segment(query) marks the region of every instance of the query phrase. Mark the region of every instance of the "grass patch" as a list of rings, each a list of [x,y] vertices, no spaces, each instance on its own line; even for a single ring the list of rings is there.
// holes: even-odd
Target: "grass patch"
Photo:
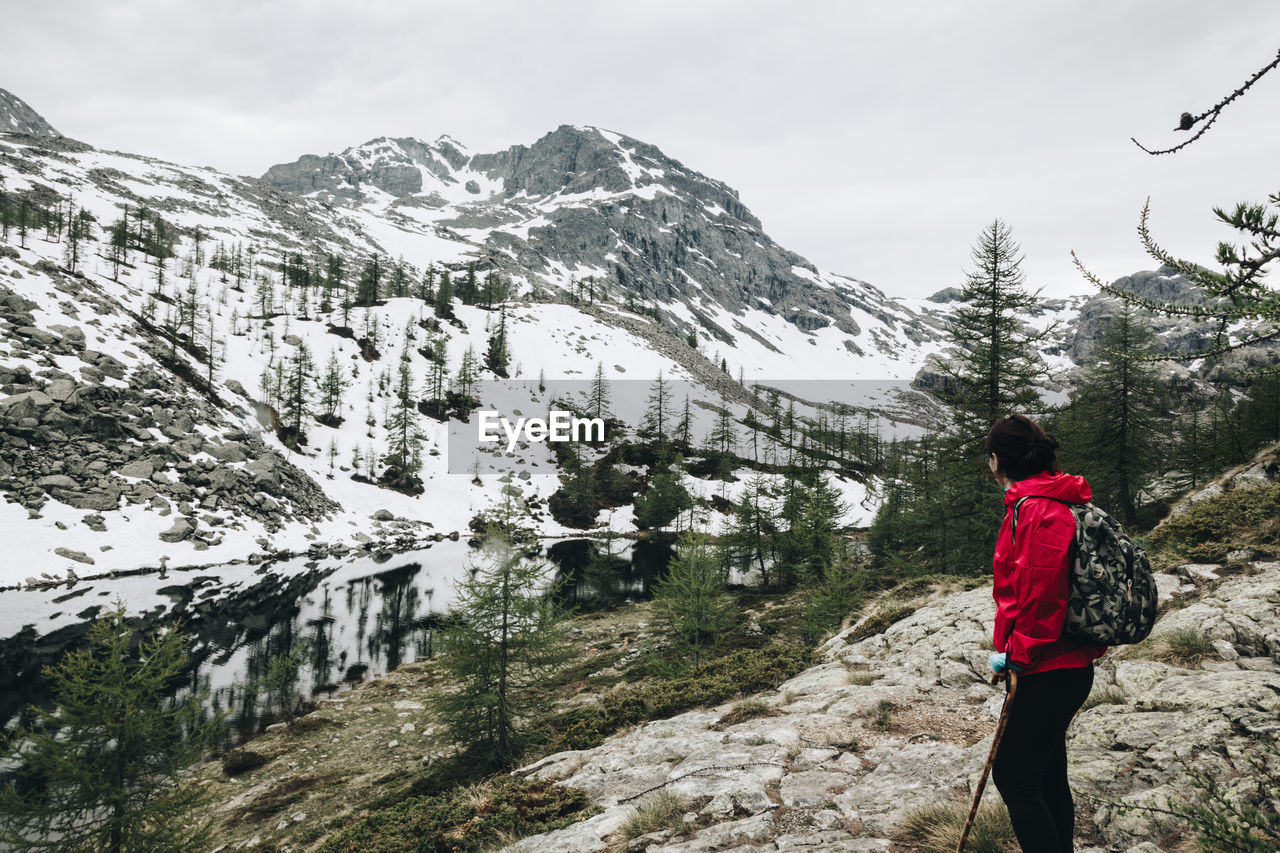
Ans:
[[[897,709],[895,704],[887,700],[881,700],[877,705],[875,710],[872,715],[872,724],[882,731],[887,731],[892,725],[892,712]]]
[[[593,748],[609,735],[625,726],[668,717],[697,706],[718,704],[739,696],[772,689],[802,671],[812,663],[812,652],[808,649],[771,645],[761,649],[740,650],[711,661],[697,671],[655,683],[619,686],[602,696],[599,703],[545,716],[537,727],[546,733],[542,746],[546,754],[564,750]]]
[[[909,606],[901,606],[888,609],[877,613],[869,618],[859,627],[848,635],[847,642],[851,644],[884,632],[890,626],[914,613],[917,608]]]
[[[580,789],[562,787],[545,780],[525,780],[507,776],[499,776],[481,783],[425,797],[418,797],[369,813],[328,840],[319,849],[320,853],[404,853],[427,850],[443,853],[470,853],[509,843],[526,836],[562,828],[597,812],[589,803],[586,793]]]
[[[900,824],[901,839],[914,843],[922,853],[952,853],[957,847],[968,814],[969,802],[956,801],[951,803],[937,803],[918,807],[906,812]],[[1016,840],[1007,810],[1003,804],[980,806],[964,849],[970,853],[1003,853],[1007,849],[1015,849]]]
[[[1122,705],[1127,703],[1127,696],[1119,687],[1112,685],[1106,685],[1094,689],[1081,707],[1081,712],[1103,704]]]
[[[868,686],[881,677],[879,674],[867,671],[851,671],[846,674],[845,683],[852,686]]]
[[[1197,502],[1181,514],[1168,520],[1151,533],[1150,540],[1153,547],[1176,556],[1182,561],[1222,562],[1229,551],[1260,545],[1274,545],[1280,543],[1280,484],[1266,484],[1240,488]]]
[[[620,831],[624,839],[628,841],[647,834],[664,830],[680,831],[684,828],[683,815],[684,810],[677,796],[671,792],[663,790],[656,793],[640,804],[633,815],[623,825]]]
[[[235,813],[234,821],[259,822],[277,814],[305,799],[308,793],[316,788],[340,778],[336,775],[315,775],[297,776],[280,781],[262,794],[254,798]]]
[[[714,727],[718,729],[726,728],[755,717],[766,716],[777,716],[777,711],[765,701],[758,699],[748,699],[738,703],[728,712],[719,719]]]
[[[1132,654],[1137,657],[1163,662],[1182,667],[1192,667],[1198,665],[1201,660],[1215,655],[1216,651],[1208,639],[1194,629],[1179,629],[1151,637],[1134,647]]]

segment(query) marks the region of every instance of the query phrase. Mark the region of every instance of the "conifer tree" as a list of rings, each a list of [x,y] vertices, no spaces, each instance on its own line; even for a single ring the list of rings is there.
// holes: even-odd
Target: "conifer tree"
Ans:
[[[126,204],[123,216],[111,226],[108,248],[108,259],[112,265],[112,277],[114,281],[119,281],[119,273],[121,266],[127,263],[128,237],[128,208]]]
[[[11,783],[0,789],[0,846],[14,850],[182,851],[207,848],[211,842],[207,823],[189,825],[191,810],[203,797],[199,787],[180,781],[181,774],[212,747],[221,725],[221,715],[205,716],[200,694],[171,699],[187,668],[190,636],[172,627],[141,641],[126,623],[123,602],[118,602],[90,627],[87,648],[72,650],[45,672],[55,701],[52,710],[33,708],[34,723],[9,734],[6,757],[20,766],[19,776],[38,784],[22,793]]]
[[[777,508],[774,491],[766,477],[757,471],[747,480],[731,521],[720,542],[722,557],[729,568],[744,572],[759,571],[762,586],[769,587],[775,557]]]
[[[24,196],[20,201],[18,208],[17,219],[17,226],[20,246],[25,249],[26,247],[26,242],[31,221],[30,205],[28,199]]]
[[[659,372],[655,381],[651,387],[646,410],[639,433],[643,439],[665,445],[672,418],[670,396],[670,392],[662,373]]]
[[[608,384],[605,375],[602,361],[598,361],[596,369],[588,395],[587,412],[590,417],[606,420],[613,416],[610,410],[610,398]]]
[[[450,619],[443,630],[441,664],[457,688],[434,692],[431,704],[436,718],[442,722],[446,738],[484,766],[495,768],[511,764],[520,756],[529,736],[522,723],[545,706],[547,678],[565,662],[567,645],[553,591],[548,588],[552,576],[547,564],[532,557],[518,542],[521,528],[528,522],[520,491],[510,486],[505,489],[501,505],[491,515],[491,524],[472,573],[464,572],[456,585],[457,597]]]
[[[340,425],[343,419],[337,413],[341,407],[343,395],[351,382],[346,378],[336,352],[332,352],[318,384],[321,412],[318,419],[327,426],[336,427]]]
[[[1160,401],[1162,384],[1152,363],[1144,358],[1152,353],[1154,333],[1128,304],[1122,304],[1100,342],[1092,364],[1084,371],[1081,382],[1062,421],[1061,431],[1070,431],[1064,449],[1073,469],[1087,474],[1097,504],[1113,509],[1129,527],[1137,522],[1137,495],[1147,484],[1161,461],[1161,450],[1156,439],[1158,428],[1168,415]]]
[[[507,341],[506,316],[504,308],[500,315],[499,323],[489,338],[485,358],[486,367],[497,376],[505,378],[508,376],[508,366],[510,360]]]
[[[713,547],[704,533],[691,530],[681,536],[676,548],[676,555],[669,565],[665,578],[655,583],[653,589],[654,612],[667,628],[677,660],[690,662],[694,671],[699,670],[705,661],[713,655],[721,637],[732,625],[737,615],[733,602],[725,592],[724,581]]]
[[[314,381],[314,365],[308,348],[304,342],[297,345],[288,359],[285,372],[281,403],[282,407],[281,415],[283,424],[292,430],[292,441],[287,443],[303,443],[305,439],[302,429],[302,421],[311,414],[309,393]]]
[[[448,269],[441,271],[439,285],[436,291],[434,305],[436,316],[442,319],[449,319],[454,316],[453,305],[453,287]]]
[[[660,451],[654,465],[648,490],[635,500],[635,513],[640,526],[661,531],[678,518],[681,512],[692,508],[692,498],[681,482],[681,467],[682,459],[678,456],[671,458],[664,452]]]
[[[362,307],[373,306],[377,301],[381,292],[381,283],[382,273],[379,255],[375,253],[365,264],[362,269],[357,288],[355,304]]]
[[[465,401],[473,400],[479,376],[479,364],[473,347],[469,345],[462,357],[455,381],[455,387],[458,394]]]
[[[448,337],[440,336],[431,343],[431,357],[428,369],[425,392],[428,400],[436,409],[437,416],[443,412],[449,385],[449,377],[447,351]]]
[[[435,286],[436,272],[434,266],[429,264],[426,270],[423,274],[418,290],[417,297],[424,302],[433,302],[435,298]]]
[[[384,459],[385,464],[408,474],[415,474],[421,468],[421,446],[426,437],[417,424],[417,408],[413,390],[413,379],[410,350],[406,344],[401,353],[394,391],[394,400],[390,414],[385,425],[388,435],[390,447]]]
[[[457,288],[457,294],[462,303],[468,305],[472,305],[476,304],[479,293],[477,283],[476,265],[474,261],[468,263],[466,274]]]
[[[1023,257],[1007,225],[997,219],[984,229],[972,251],[973,268],[961,290],[960,302],[948,324],[948,338],[959,350],[948,371],[959,386],[955,402],[958,424],[967,448],[972,448],[995,420],[1012,411],[1033,410],[1041,403],[1032,383],[1045,374],[1036,346],[1048,333],[1029,330],[1024,317],[1036,305],[1035,298],[1024,289],[1025,277],[1020,268]]]

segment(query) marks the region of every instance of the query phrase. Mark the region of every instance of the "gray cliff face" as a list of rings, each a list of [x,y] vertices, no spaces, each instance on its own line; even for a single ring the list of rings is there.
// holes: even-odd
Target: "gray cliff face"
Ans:
[[[686,305],[704,334],[727,341],[730,333],[710,317],[716,307],[737,316],[752,308],[781,316],[805,332],[832,326],[854,336],[861,331],[849,312],[854,305],[891,324],[901,322],[916,340],[933,340],[937,329],[867,285],[831,275],[822,280],[813,264],[773,242],[733,188],[688,168],[648,143],[600,129],[565,125],[527,146],[517,145],[500,152],[470,155],[446,136],[431,144],[411,139],[377,139],[330,157],[305,156],[292,163],[272,166],[262,180],[292,194],[311,194],[340,205],[371,203],[370,186],[396,197],[391,210],[415,207],[450,208],[439,225],[450,230],[493,229],[478,247],[477,258],[512,275],[543,279],[552,291],[557,270],[581,271],[577,277],[594,276],[599,287],[619,297],[632,296],[650,303]]]
[[[62,135],[21,99],[4,89],[0,89],[0,134],[10,133],[31,136],[39,136],[58,137]]]
[[[1122,307],[1120,299],[1099,292],[1083,303],[1071,329],[1064,337],[1065,351],[1073,361],[1082,365],[1092,361],[1097,345]],[[1149,299],[1180,304],[1206,304],[1205,296],[1191,281],[1170,268],[1139,272],[1117,279],[1112,286]],[[1156,334],[1154,348],[1157,353],[1180,353],[1196,351],[1212,345],[1216,329],[1214,325],[1188,318],[1171,318],[1140,311],[1140,315],[1149,323]]]

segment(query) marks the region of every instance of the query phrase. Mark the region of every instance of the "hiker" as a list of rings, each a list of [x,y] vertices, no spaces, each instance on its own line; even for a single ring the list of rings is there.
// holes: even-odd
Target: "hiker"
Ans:
[[[1074,805],[1068,782],[1065,736],[1068,725],[1090,693],[1094,675],[1093,663],[1108,647],[1062,636],[1068,601],[1068,565],[1077,530],[1075,515],[1063,502],[1086,503],[1092,492],[1085,478],[1057,471],[1055,451],[1059,444],[1032,419],[1014,413],[994,422],[985,441],[991,472],[1005,489],[1006,514],[998,535],[993,560],[993,594],[996,610],[990,666],[999,679],[1012,669],[1018,673],[1017,694],[992,766],[992,778],[1008,809],[1015,833],[1024,853],[1070,853],[1073,849]],[[1058,500],[1025,500],[1018,513],[1016,542],[1011,528],[1015,502],[1027,496],[1041,496]]]

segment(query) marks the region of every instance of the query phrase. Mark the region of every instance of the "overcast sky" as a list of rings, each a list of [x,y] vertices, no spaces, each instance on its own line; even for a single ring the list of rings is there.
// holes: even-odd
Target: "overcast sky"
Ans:
[[[1153,233],[1175,254],[1206,262],[1227,231],[1215,223],[1210,210],[1280,189],[1275,170],[1280,132],[1280,69],[1231,106],[1203,139],[1176,155],[1149,157],[1128,138],[1163,147],[1186,138],[1171,131],[1182,111],[1204,111],[1274,57],[1280,45],[1280,2],[1139,2],[826,2],[527,0],[328,2],[324,0],[183,2],[126,0],[5,3],[0,8],[0,85],[27,101],[62,133],[98,146],[251,175],[303,154],[336,151],[380,135],[453,136],[479,153],[533,141],[561,124],[592,124],[638,137],[691,167],[733,185],[775,239],[823,268],[867,280],[891,293],[919,297],[962,282],[975,236],[996,216],[1006,221],[1025,251],[1028,284],[1054,294],[1091,290],[1070,265],[1072,248],[1106,279],[1155,266],[1142,252],[1134,230],[1143,201],[1151,196]]]

